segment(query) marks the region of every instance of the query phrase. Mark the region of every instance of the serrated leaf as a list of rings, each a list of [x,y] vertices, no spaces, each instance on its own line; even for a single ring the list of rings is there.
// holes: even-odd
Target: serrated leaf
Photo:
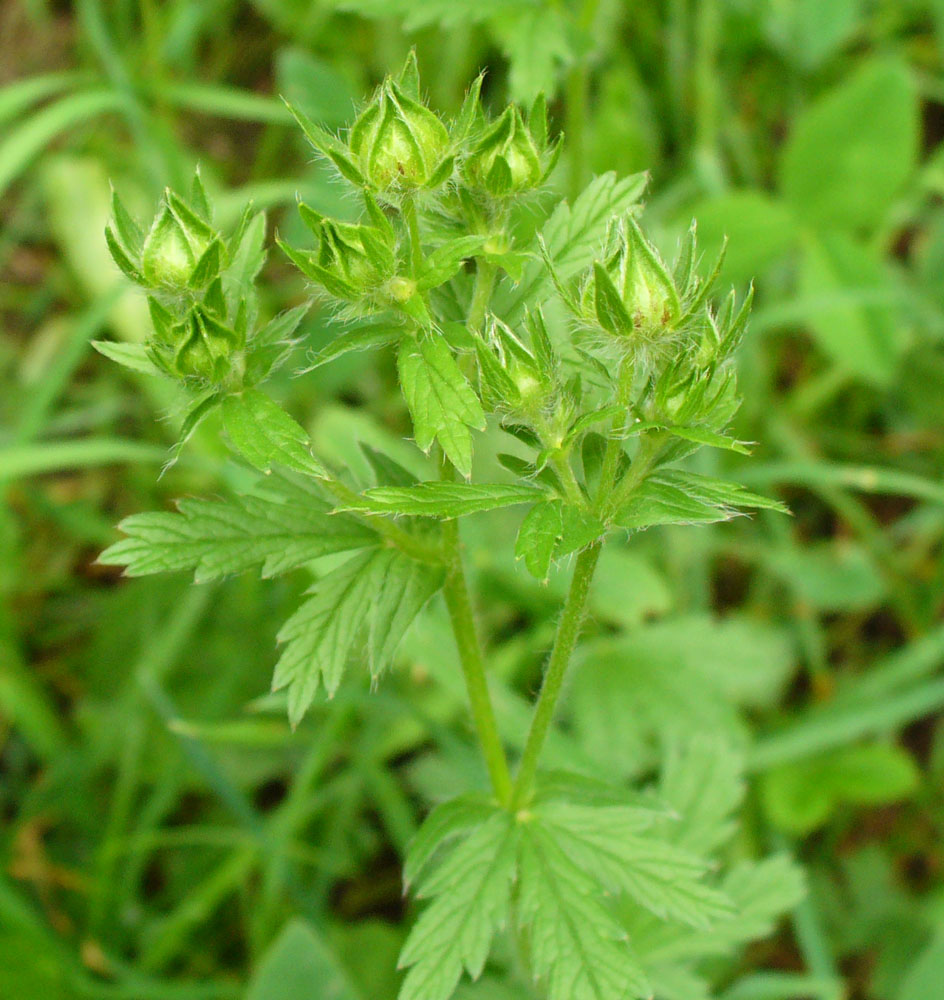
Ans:
[[[421,886],[420,897],[433,897],[434,901],[421,915],[407,939],[399,959],[400,968],[409,968],[399,994],[399,1000],[449,1000],[464,970],[474,979],[481,975],[494,935],[507,921],[510,904],[511,888],[515,872],[517,829],[510,812],[493,810],[492,814],[452,850]]]
[[[289,719],[294,726],[302,718],[322,683],[330,697],[337,691],[345,666],[361,636],[367,631],[371,670],[375,676],[387,665],[407,627],[442,582],[442,568],[419,564],[393,549],[384,548],[355,556],[319,580],[309,592],[314,594],[287,620],[277,638],[286,644],[275,670],[273,690],[289,687]]]
[[[618,180],[616,173],[607,173],[592,181],[571,207],[565,201],[559,204],[543,227],[542,235],[548,254],[557,274],[562,281],[568,281],[592,263],[604,240],[608,225],[613,218],[637,204],[646,186],[647,176],[639,174]],[[495,313],[508,321],[520,319],[526,308],[534,309],[553,294],[554,285],[543,261],[534,260],[525,268],[523,277],[517,284],[505,283],[497,291],[492,308]]]
[[[672,426],[665,429],[672,435],[698,444],[730,451],[749,456],[751,449],[749,443],[740,441],[719,433],[712,431],[707,428],[695,426],[684,427],[680,426]]]
[[[390,561],[385,577],[378,583],[371,610],[368,633],[368,664],[372,679],[376,680],[392,660],[395,652],[408,627],[433,595],[441,588],[444,578],[444,568],[429,565],[410,559],[401,557]]]
[[[549,500],[535,504],[529,511],[521,523],[515,543],[515,557],[524,561],[530,573],[539,580],[546,581],[555,549],[563,533],[562,503],[558,500]]]
[[[446,454],[458,470],[467,477],[471,474],[472,446],[470,428],[481,430],[485,428],[485,416],[480,403],[471,386],[459,368],[446,342],[439,335],[402,342],[398,362],[401,384],[412,416],[416,441],[421,450],[428,451],[434,440],[438,440]]]
[[[586,806],[563,802],[551,802],[534,809],[539,822],[569,859],[582,870],[593,875],[607,890],[626,892],[641,905],[664,919],[672,918],[700,928],[708,927],[731,912],[731,901],[701,880],[709,867],[704,860],[657,837],[642,835],[653,821],[645,810],[616,806]]]
[[[125,565],[128,577],[192,568],[196,582],[204,582],[261,565],[263,577],[272,577],[324,555],[378,544],[378,535],[352,517],[330,513],[330,504],[300,491],[291,495],[272,492],[265,496],[248,495],[227,501],[188,499],[178,501],[178,513],[160,512],[137,514],[125,519],[118,527],[128,536],[103,552],[99,560],[103,565]]]
[[[600,889],[567,855],[539,823],[523,823],[519,860],[518,920],[520,929],[529,933],[532,967],[536,978],[545,982],[548,1000],[627,1000],[651,996],[650,986],[621,926],[607,907]]]
[[[348,508],[373,512],[448,518],[530,502],[543,496],[543,491],[535,487],[503,484],[472,484],[441,481],[429,481],[406,487],[379,487],[366,490],[361,494],[360,503],[351,502]]]
[[[496,811],[494,802],[481,793],[469,793],[439,804],[427,816],[409,846],[403,869],[404,886],[408,888],[424,870],[435,854],[455,837],[488,819]]]
[[[703,524],[727,520],[740,513],[739,507],[767,508],[788,514],[788,509],[780,502],[746,491],[739,485],[680,470],[666,470],[650,476],[639,486],[625,506],[616,514],[615,523],[630,530],[639,530],[661,524]]]
[[[308,434],[294,419],[266,395],[257,390],[248,389],[237,395],[228,396],[223,402],[222,409],[224,428],[237,451],[256,468],[268,473],[276,463],[296,471],[317,477],[325,476],[324,467],[310,454]]]
[[[730,839],[736,830],[732,815],[743,799],[745,788],[743,777],[744,757],[719,736],[701,733],[683,743],[676,740],[667,754],[659,786],[659,799],[676,812],[678,819],[661,827],[665,837],[680,847],[709,854]]]

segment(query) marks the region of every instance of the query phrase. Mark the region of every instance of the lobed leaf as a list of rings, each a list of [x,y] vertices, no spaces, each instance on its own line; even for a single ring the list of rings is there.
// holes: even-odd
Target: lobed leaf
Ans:
[[[530,502],[543,496],[543,491],[535,487],[521,485],[456,483],[443,481],[427,481],[412,486],[371,488],[361,494],[361,503],[350,505],[350,509],[363,510],[370,512],[448,518]]]
[[[264,578],[274,576],[328,554],[377,545],[379,536],[350,516],[331,514],[329,504],[299,490],[295,495],[246,496],[224,501],[185,499],[178,502],[178,513],[156,512],[132,515],[118,526],[128,536],[105,550],[98,559],[102,564],[126,566],[126,575],[135,576],[186,569],[194,571],[195,582],[204,582],[261,565]]]
[[[399,993],[399,1000],[449,1000],[464,970],[474,979],[481,974],[495,934],[507,921],[515,869],[518,828],[509,812],[493,808],[491,816],[476,826],[470,834],[452,850],[444,861],[421,885],[420,897],[434,897],[434,901],[421,915],[407,939],[400,956],[399,967],[409,969]]]

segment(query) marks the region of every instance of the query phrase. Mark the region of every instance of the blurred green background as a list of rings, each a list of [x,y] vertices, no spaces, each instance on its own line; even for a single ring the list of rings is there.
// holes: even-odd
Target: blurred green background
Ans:
[[[750,462],[728,455],[702,461],[790,503],[795,517],[764,516],[706,529],[657,529],[606,553],[593,599],[593,628],[622,644],[633,670],[590,656],[582,666],[552,756],[630,779],[648,775],[672,735],[721,731],[745,749],[752,780],[742,840],[794,851],[808,869],[811,894],[775,937],[716,970],[717,994],[733,1000],[931,1000],[944,994],[944,674],[944,2],[937,0],[461,0],[3,0],[0,20],[0,998],[393,1000],[396,953],[411,916],[398,879],[401,853],[432,800],[480,779],[445,619],[433,611],[408,638],[399,670],[373,694],[357,675],[292,734],[279,699],[267,695],[277,629],[306,580],[192,586],[182,577],[124,581],[94,562],[122,515],[241,485],[210,421],[170,473],[157,478],[180,421],[181,399],[97,355],[92,339],[142,340],[147,308],[111,263],[103,238],[111,183],[145,216],[166,184],[184,187],[198,162],[227,225],[250,199],[270,210],[270,229],[294,233],[296,194],[332,215],[352,210],[290,122],[279,93],[332,129],[341,127],[375,83],[415,45],[431,104],[451,114],[482,67],[490,103],[548,93],[554,124],[568,139],[549,197],[573,194],[595,173],[651,171],[647,227],[669,253],[694,215],[708,256],[729,235],[725,283],[757,288],[756,314],[742,353],[739,437],[761,442]],[[482,594],[502,724],[514,744],[549,641],[562,584],[543,588],[514,570],[512,519],[469,523],[468,551]],[[300,378],[283,377],[277,390],[328,457],[354,463],[358,438],[414,461],[391,358],[355,356]],[[271,253],[264,286],[270,313],[304,301],[307,290],[285,260]],[[306,347],[325,341],[325,315],[314,308],[302,329]],[[488,1000],[523,996],[487,979],[463,995]]]

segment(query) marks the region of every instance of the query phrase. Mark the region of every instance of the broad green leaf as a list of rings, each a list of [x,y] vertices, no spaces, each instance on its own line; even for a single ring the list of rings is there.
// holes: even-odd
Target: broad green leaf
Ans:
[[[573,861],[540,822],[522,823],[519,869],[518,921],[520,929],[529,932],[532,966],[536,978],[543,984],[548,1000],[625,1000],[652,996],[650,985],[622,927],[608,907],[602,888]]]
[[[523,559],[530,573],[539,580],[547,581],[551,562],[556,547],[563,533],[562,504],[557,499],[536,503],[528,512],[521,524],[515,544],[515,559]]]
[[[399,966],[409,969],[400,991],[399,1000],[450,1000],[464,969],[473,980],[481,974],[495,933],[507,923],[516,857],[517,825],[508,811],[492,809],[492,814],[451,850],[445,860],[421,883],[419,897],[434,899],[415,924],[401,952]]]
[[[288,687],[290,720],[294,726],[302,717],[322,684],[330,697],[334,695],[340,683],[344,669],[358,642],[366,632],[370,667],[374,677],[387,665],[410,622],[442,583],[442,568],[418,564],[395,550],[385,548],[356,555],[319,580],[310,591],[312,595],[284,624],[277,637],[285,646],[275,670],[273,690]]]
[[[257,390],[248,389],[239,394],[226,397],[222,406],[224,428],[237,451],[256,468],[268,473],[274,464],[280,464],[290,469],[317,477],[325,475],[319,462],[310,454],[308,434],[296,421],[267,396]]]
[[[810,106],[795,123],[781,158],[780,182],[782,194],[802,219],[816,226],[871,230],[883,220],[892,202],[917,164],[919,129],[917,92],[908,67],[898,60],[878,57],[862,62],[857,70]]]
[[[862,244],[842,233],[831,233],[807,240],[800,264],[799,284],[802,295],[811,305],[806,322],[818,345],[841,369],[876,384],[887,385],[895,378],[900,357],[908,339],[901,323],[901,305],[905,300],[902,290],[898,288],[879,257]]]
[[[835,810],[845,804],[879,804],[902,799],[914,790],[919,781],[919,772],[911,756],[903,749],[893,744],[870,744],[842,748],[818,757],[780,766],[765,774],[762,788],[764,805],[770,821],[779,828],[794,833],[806,833],[824,824]]]
[[[467,477],[471,474],[472,446],[470,428],[481,430],[485,429],[485,416],[480,403],[468,381],[461,371],[444,339],[435,335],[415,340],[405,340],[401,345],[398,362],[401,384],[413,419],[414,433],[417,444],[423,451],[429,451],[433,441],[438,439],[446,454],[458,470]]]
[[[494,21],[495,32],[509,64],[509,97],[522,104],[530,104],[541,92],[550,99],[556,94],[565,69],[574,60],[576,53],[575,30],[563,12],[553,7],[542,6],[516,13],[507,10]]]
[[[777,701],[794,666],[794,652],[784,632],[768,625],[739,619],[717,622],[706,617],[686,616],[638,628],[622,636],[587,642],[570,697],[573,723],[581,744],[608,774],[629,776],[653,763],[656,746],[691,740],[695,734],[708,734],[731,741],[740,748],[748,742],[748,731],[739,707],[769,706]]]
[[[457,483],[442,481],[428,481],[405,487],[378,487],[366,490],[361,496],[361,503],[351,503],[351,508],[373,512],[448,518],[530,502],[543,497],[543,491],[535,487],[519,485]]]
[[[603,547],[597,566],[590,597],[592,614],[599,620],[626,628],[636,628],[648,618],[662,616],[672,609],[675,597],[667,580],[650,559],[629,547],[617,545],[614,540]]]
[[[739,485],[680,470],[667,470],[650,476],[641,484],[615,518],[617,524],[630,530],[639,530],[660,524],[703,524],[727,520],[743,511],[738,508],[749,507],[787,512],[787,508],[780,502],[746,491]]]
[[[336,9],[359,14],[366,17],[399,20],[406,31],[410,32],[432,25],[448,27],[478,23],[496,16],[506,16],[515,9],[527,9],[538,5],[539,0],[481,0],[475,3],[457,3],[453,0],[328,0],[328,5]]]
[[[342,968],[323,940],[310,925],[296,918],[287,924],[264,954],[245,995],[245,1000],[312,1000],[314,990],[324,1000],[360,1000]]]
[[[151,360],[143,344],[122,343],[107,341],[93,341],[92,346],[104,356],[130,370],[143,374],[161,377],[167,377]]]
[[[866,610],[879,604],[887,594],[888,585],[874,558],[866,548],[847,539],[841,538],[835,542],[817,543],[773,549],[764,557],[764,565],[776,576],[787,583],[796,595],[817,611],[835,612]]]
[[[638,174],[619,180],[614,173],[607,173],[593,180],[571,206],[562,200],[544,225],[541,234],[558,277],[563,281],[568,281],[591,264],[600,250],[609,224],[613,218],[638,204],[647,183],[646,175]],[[505,282],[498,290],[492,305],[493,312],[509,321],[520,319],[526,307],[534,310],[554,293],[554,284],[543,261],[535,260],[526,266],[523,277],[518,283]]]
[[[573,864],[592,876],[609,892],[626,892],[640,905],[664,919],[674,919],[699,928],[710,927],[715,921],[731,915],[731,901],[701,880],[710,867],[703,859],[656,836],[647,836],[643,833],[652,823],[653,817],[639,810],[615,806],[585,806],[562,802],[548,802],[534,808],[536,820]]]
[[[737,828],[732,816],[744,797],[743,757],[716,734],[701,733],[686,741],[676,741],[670,748],[664,763],[659,788],[659,799],[673,809],[678,818],[673,822],[665,823],[660,830],[671,842],[685,849],[710,854],[730,839]]]
[[[178,501],[178,513],[160,512],[137,514],[125,519],[118,527],[128,536],[104,551],[98,559],[103,565],[125,565],[128,577],[192,568],[196,582],[205,582],[261,564],[263,577],[275,576],[326,554],[377,545],[379,536],[350,516],[331,513],[331,506],[318,498],[285,485],[284,492],[273,490],[264,495],[248,495],[228,501],[185,499]]]

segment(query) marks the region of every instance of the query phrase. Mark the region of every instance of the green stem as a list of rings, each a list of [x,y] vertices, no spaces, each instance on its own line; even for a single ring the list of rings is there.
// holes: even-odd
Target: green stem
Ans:
[[[602,540],[598,540],[580,553],[577,559],[567,598],[565,603],[517,775],[511,801],[512,808],[521,808],[530,794],[537,771],[538,761],[549,731],[571,657],[576,646],[584,620],[588,593],[602,547]]]
[[[467,318],[467,324],[470,330],[476,331],[480,329],[484,321],[497,274],[497,266],[480,258],[477,262],[475,280],[472,298]]]
[[[605,449],[597,495],[597,506],[600,511],[608,501],[615,485],[619,469],[619,463],[623,453],[623,444],[627,422],[629,418],[629,404],[631,399],[635,365],[629,357],[625,357],[620,364],[617,387],[616,404],[621,407],[621,412],[614,420],[610,436]]]
[[[507,760],[498,730],[487,684],[484,660],[477,633],[459,545],[459,528],[457,519],[444,521],[443,527],[450,559],[444,591],[468,693],[474,724],[494,792],[500,803],[507,804],[511,799],[512,785]]]
[[[411,197],[407,196],[403,200],[401,208],[402,215],[406,222],[410,240],[411,271],[414,278],[418,275],[422,265],[422,253],[419,226],[415,203]]]

